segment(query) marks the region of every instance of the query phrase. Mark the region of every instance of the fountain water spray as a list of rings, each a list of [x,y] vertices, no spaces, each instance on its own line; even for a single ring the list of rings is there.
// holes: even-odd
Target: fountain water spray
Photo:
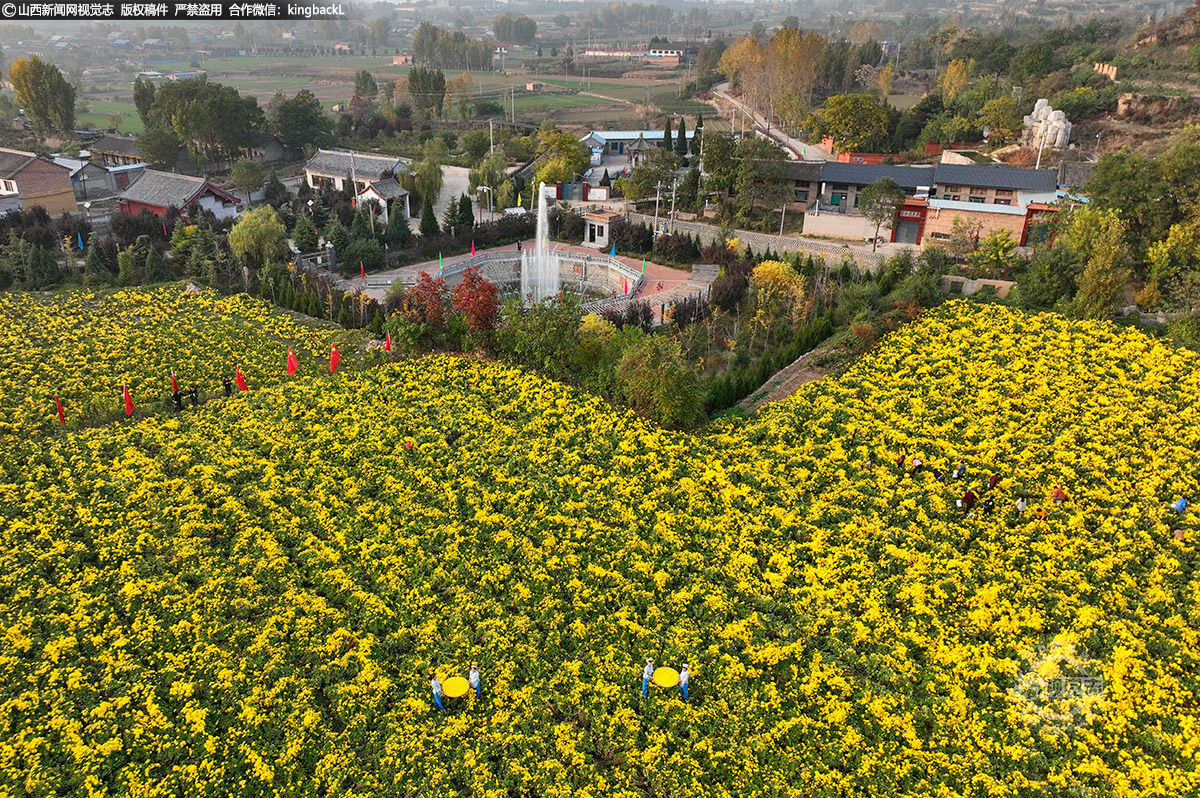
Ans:
[[[559,288],[559,257],[548,250],[548,210],[545,192],[545,182],[538,185],[538,204],[535,243],[533,247],[523,251],[521,263],[521,292],[523,301],[537,304],[548,298],[557,296]]]

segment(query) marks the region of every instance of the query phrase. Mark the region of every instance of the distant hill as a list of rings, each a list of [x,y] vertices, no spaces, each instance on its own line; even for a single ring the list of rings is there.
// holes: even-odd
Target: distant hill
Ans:
[[[1137,39],[1134,49],[1153,46],[1161,47],[1165,46],[1182,47],[1200,43],[1200,2],[1180,14],[1166,18]]]

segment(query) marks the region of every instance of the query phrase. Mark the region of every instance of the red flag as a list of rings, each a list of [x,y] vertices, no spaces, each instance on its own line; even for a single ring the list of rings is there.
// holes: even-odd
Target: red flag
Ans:
[[[329,361],[329,369],[331,374],[335,372],[340,361],[340,354],[335,345],[331,345],[331,351]]]
[[[171,377],[172,393],[178,393],[179,389],[178,388],[176,376],[173,369],[171,373]]]
[[[363,279],[365,280],[365,268],[362,261],[360,259],[360,272]]]
[[[132,415],[134,411],[134,405],[130,391],[127,382],[123,386],[123,396],[125,412],[127,417]]]
[[[384,350],[390,352],[392,348],[392,342],[390,336],[390,329],[386,334]]]
[[[242,391],[248,391],[248,386],[239,365],[236,369],[235,376],[235,381],[238,387]]]
[[[472,239],[471,248],[471,253],[473,257],[476,253],[476,250],[475,243]]]
[[[56,395],[56,406],[58,419],[60,424],[65,425],[66,422],[62,403],[59,397]]]
[[[628,296],[628,289],[627,278],[623,278],[623,282],[624,294]]]
[[[298,367],[298,360],[289,346],[287,354],[286,367],[288,376],[294,376]]]

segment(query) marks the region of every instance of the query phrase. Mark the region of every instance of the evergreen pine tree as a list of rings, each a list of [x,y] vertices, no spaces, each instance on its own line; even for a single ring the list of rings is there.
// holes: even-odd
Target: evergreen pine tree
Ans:
[[[432,200],[427,197],[424,201],[421,216],[419,231],[423,238],[428,239],[436,236],[441,232],[433,210]]]
[[[685,118],[681,117],[679,123],[678,135],[675,144],[675,152],[680,158],[684,158],[687,154],[688,150],[688,142],[686,134],[686,122]]]
[[[146,257],[145,278],[145,283],[155,283],[173,281],[175,277],[163,258],[156,248],[151,247]]]
[[[405,214],[404,203],[399,199],[395,199],[392,204],[385,233],[385,240],[388,245],[401,248],[407,247],[411,239],[411,230]]]
[[[664,132],[661,147],[668,150],[673,150],[672,137],[672,123],[669,117],[664,128]]]
[[[361,208],[355,212],[350,228],[349,233],[350,241],[366,240],[372,238],[369,222],[364,209]]]
[[[297,219],[292,231],[293,244],[302,253],[308,254],[316,251],[319,245],[315,227],[311,218],[307,215],[301,214]]]
[[[85,285],[94,286],[110,285],[113,277],[101,260],[95,234],[91,233],[89,237],[84,268],[84,279]]]
[[[702,114],[698,116],[696,125],[694,129],[693,136],[690,142],[689,153],[694,156],[699,156],[701,149],[701,140],[703,133],[703,119]]]
[[[344,252],[351,239],[350,233],[334,213],[330,218],[324,232],[326,244],[333,244],[335,252],[339,255]]]
[[[475,221],[472,204],[469,196],[464,193],[459,200],[459,211],[458,216],[460,224],[474,227]]]
[[[458,202],[452,199],[448,204],[444,211],[441,225],[442,229],[448,232],[453,227],[462,223],[460,217],[460,207]]]
[[[131,286],[138,284],[138,278],[135,266],[135,260],[133,251],[131,247],[126,247],[118,252],[118,283],[122,286]]]
[[[600,180],[598,185],[602,186],[607,187],[611,186],[612,181],[607,168],[606,168],[601,179]]]
[[[35,247],[29,257],[26,279],[27,286],[32,289],[44,289],[55,285],[61,282],[63,278],[62,272],[57,261],[51,253],[40,247]]]

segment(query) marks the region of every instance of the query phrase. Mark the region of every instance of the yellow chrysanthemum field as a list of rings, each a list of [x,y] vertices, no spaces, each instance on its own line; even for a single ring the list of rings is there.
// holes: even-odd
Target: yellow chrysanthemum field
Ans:
[[[889,336],[858,363],[747,420],[725,420],[695,434],[667,433],[588,395],[507,366],[441,355],[331,375],[316,368],[332,331],[296,328],[253,301],[126,292],[113,299],[41,301],[48,325],[35,331],[32,313],[6,321],[0,342],[5,429],[0,496],[0,795],[405,796],[1178,796],[1199,794],[1197,513],[1170,508],[1180,494],[1196,498],[1200,443],[1198,357],[1132,331],[956,300]],[[251,391],[185,411],[60,431],[53,416],[54,384],[101,384],[114,409],[122,376],[72,355],[77,333],[59,317],[79,306],[156,306],[171,306],[168,321],[122,339],[123,367],[152,378],[171,365],[159,335],[189,340],[189,302],[238,302],[263,323],[256,339],[235,319],[224,344],[215,324],[195,336],[189,362],[226,361],[218,346],[252,349]],[[459,698],[443,717],[430,704],[430,672],[464,674],[472,662],[483,674],[483,699]],[[660,689],[640,698],[644,659],[691,666],[691,701]],[[307,378],[282,375],[287,344],[308,354]],[[969,487],[979,498],[969,514],[955,504]],[[87,345],[113,351],[107,328]],[[55,347],[28,344],[57,329]],[[966,476],[935,478],[964,464]]]

